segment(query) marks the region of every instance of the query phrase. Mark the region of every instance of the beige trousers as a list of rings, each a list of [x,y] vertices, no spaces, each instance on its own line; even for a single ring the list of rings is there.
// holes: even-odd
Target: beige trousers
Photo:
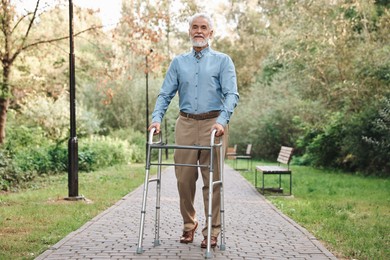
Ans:
[[[180,198],[180,209],[184,225],[183,231],[188,231],[193,229],[196,221],[196,214],[194,206],[194,202],[196,187],[196,183],[199,171],[201,172],[203,180],[203,199],[206,222],[205,226],[202,230],[203,235],[206,236],[208,225],[207,221],[208,205],[209,179],[210,168],[202,167],[176,166],[175,170],[177,181],[177,185]],[[176,122],[175,133],[175,143],[178,145],[193,145],[210,146],[211,129],[217,118],[202,120],[197,120],[179,116]],[[210,152],[206,150],[179,149],[175,149],[174,156],[175,163],[193,164],[208,165],[210,161]],[[220,185],[214,185],[212,207],[212,236],[218,237],[220,230]],[[214,154],[213,167],[214,165],[213,177],[214,181],[219,180],[220,176],[220,166],[218,162],[220,157],[219,149],[215,149]],[[225,154],[228,136],[228,127],[225,127],[225,133],[223,137],[223,154]],[[215,138],[215,142],[219,143],[220,138]]]

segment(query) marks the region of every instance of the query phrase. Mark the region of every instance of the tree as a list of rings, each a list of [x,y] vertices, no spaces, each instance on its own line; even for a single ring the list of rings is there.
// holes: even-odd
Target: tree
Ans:
[[[296,155],[304,153],[301,162],[347,169],[365,171],[371,164],[366,162],[375,159],[372,155],[375,147],[369,147],[365,144],[364,149],[357,149],[362,141],[362,136],[368,135],[374,140],[386,140],[379,131],[372,127],[367,119],[372,117],[365,116],[372,107],[378,107],[378,100],[390,95],[389,58],[389,19],[390,15],[388,7],[376,1],[353,0],[349,1],[328,1],[324,0],[308,1],[299,0],[289,1],[274,1],[264,0],[259,2],[268,21],[268,42],[273,42],[264,60],[257,59],[262,68],[257,75],[256,84],[252,84],[249,95],[243,96],[235,116],[239,118],[231,123],[238,128],[243,125],[249,125],[246,130],[251,140],[256,140],[264,151],[261,155],[264,159],[273,146],[269,143],[270,139],[275,147],[288,141],[295,142],[294,146],[298,148]],[[232,128],[231,135],[239,145],[242,139]],[[295,127],[278,136],[281,128],[287,125]],[[389,169],[382,163],[377,163],[377,169]],[[258,102],[250,102],[254,95]],[[272,129],[271,135],[267,135],[267,129]],[[248,115],[248,120],[244,120],[244,115]],[[375,153],[380,155],[389,153]],[[243,115],[239,114],[243,110]]]
[[[29,50],[31,50],[43,44],[46,44],[68,39],[69,35],[52,38],[48,38],[44,35],[40,38],[36,39],[32,39],[31,36],[33,29],[39,25],[38,19],[45,11],[40,9],[40,0],[37,0],[33,11],[28,11],[22,14],[17,10],[17,6],[10,0],[1,0],[0,15],[0,31],[2,32],[2,36],[0,39],[1,46],[3,46],[0,50],[0,58],[2,66],[2,78],[0,84],[0,144],[3,144],[5,140],[5,130],[7,119],[7,112],[9,108],[11,99],[13,95],[13,89],[15,86],[12,79],[13,73],[13,69],[16,59],[21,56],[21,54]],[[84,32],[98,28],[97,26],[92,26],[75,34],[76,36]]]
[[[122,16],[117,27],[110,32],[112,37],[109,43],[114,51],[114,54],[106,60],[105,70],[104,74],[96,75],[96,83],[90,85],[83,89],[84,97],[87,105],[91,108],[95,108],[103,120],[103,124],[108,128],[116,129],[121,128],[132,128],[141,131],[145,131],[145,72],[149,73],[150,96],[153,98],[149,103],[150,107],[153,103],[153,99],[157,96],[156,92],[161,83],[161,77],[162,65],[167,60],[165,34],[168,19],[167,10],[160,7],[165,5],[167,1],[163,0],[157,1],[153,3],[146,1],[135,0],[123,2],[122,9]],[[148,58],[148,68],[145,67],[146,55]],[[153,48],[153,52],[149,51]]]

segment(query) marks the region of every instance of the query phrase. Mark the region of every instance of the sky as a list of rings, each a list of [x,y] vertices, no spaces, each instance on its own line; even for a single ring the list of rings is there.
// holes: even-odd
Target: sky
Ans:
[[[87,8],[98,9],[100,9],[100,16],[104,25],[110,26],[118,22],[120,17],[121,5],[122,0],[73,0],[73,4],[76,5]]]
[[[113,27],[118,22],[120,18],[121,6],[122,0],[73,0],[73,5],[75,5],[86,8],[98,9],[100,10],[99,14],[102,20],[103,25],[107,28]],[[199,3],[207,7],[208,10],[214,10],[219,4],[228,2],[225,0],[199,0]],[[22,9],[32,10],[36,4],[36,0],[14,0],[15,3]],[[53,0],[40,0],[40,7],[48,6],[52,6],[59,1]],[[175,6],[174,5],[170,11],[175,12]],[[176,0],[172,0],[173,6]],[[217,34],[221,33],[220,30]]]
[[[92,8],[95,9],[100,8],[100,16],[104,25],[114,24],[119,21],[122,0],[73,0],[74,4],[76,4],[82,7]],[[228,2],[225,0],[199,0],[199,2],[204,4],[208,6],[211,10],[215,8],[218,4]],[[175,7],[173,5],[172,11],[174,12]],[[172,0],[173,4],[176,1]]]
[[[121,6],[122,0],[73,0],[73,5],[81,6],[85,8],[100,9],[100,16],[104,25],[112,25],[118,22],[120,16]],[[19,7],[22,12],[25,9],[29,10],[33,10],[36,4],[36,0],[14,0],[15,4]],[[40,0],[40,8],[47,6],[54,6],[55,3],[59,2],[55,0]],[[64,1],[67,2],[69,1]]]

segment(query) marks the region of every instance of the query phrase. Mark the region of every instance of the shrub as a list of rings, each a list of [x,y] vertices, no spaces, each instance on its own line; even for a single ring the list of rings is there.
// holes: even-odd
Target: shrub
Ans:
[[[301,148],[305,148],[305,155],[294,161],[303,164],[344,169],[345,171],[361,172],[367,175],[380,175],[389,176],[390,168],[390,129],[390,102],[388,98],[377,104],[372,104],[368,105],[359,113],[348,116],[342,112],[337,112],[330,115],[328,120],[326,116],[323,121],[327,122],[323,127],[318,129],[308,128],[305,134],[297,141],[297,145]]]
[[[69,101],[67,95],[61,95],[56,99],[49,97],[44,97],[38,96],[32,99],[26,104],[22,106],[22,116],[24,120],[34,125],[40,126],[44,131],[44,136],[54,141],[67,138],[69,131]],[[77,130],[78,136],[85,136],[97,133],[102,130],[100,127],[101,122],[94,112],[88,111],[86,109],[82,104],[78,104],[76,112],[77,112]]]
[[[292,146],[298,135],[300,130],[295,121],[296,115],[300,109],[299,106],[302,103],[295,99],[287,80],[283,81],[283,78],[278,78],[278,81],[271,82],[269,86],[257,81],[253,86],[250,93],[240,97],[240,102],[232,117],[229,130],[230,130],[229,139],[230,146],[237,144],[239,154],[242,153],[248,144],[252,144],[253,156],[257,158],[276,160],[275,159],[280,149],[281,145]]]
[[[390,176],[390,107],[390,98],[388,97],[381,101],[379,109],[373,113],[368,115],[365,121],[369,122],[366,129],[363,129],[362,140],[365,146],[361,147],[363,151],[367,151],[367,156],[363,157],[369,160],[365,170],[368,172],[378,172],[386,176]],[[371,147],[368,150],[366,146]]]
[[[31,181],[36,175],[36,173],[32,171],[25,172],[18,167],[12,159],[12,158],[6,151],[2,150],[0,153],[0,190],[10,190],[13,188],[17,187],[22,183],[27,181]]]
[[[78,147],[79,147],[79,170],[84,171],[89,171],[94,170],[98,168],[111,166],[116,164],[129,163],[137,161],[140,152],[137,146],[129,144],[129,142],[116,138],[107,137],[101,136],[92,136],[92,137],[80,140]]]

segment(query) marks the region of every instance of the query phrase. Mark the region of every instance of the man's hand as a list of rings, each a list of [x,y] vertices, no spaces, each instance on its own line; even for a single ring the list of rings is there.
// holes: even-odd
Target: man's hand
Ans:
[[[217,130],[215,135],[216,137],[220,137],[220,136],[224,135],[224,127],[220,124],[216,123],[212,126],[211,130],[212,132],[215,128]]]
[[[149,126],[148,131],[152,131],[150,130],[154,128],[157,130],[154,132],[155,135],[160,133],[160,123],[156,122],[154,122]]]

